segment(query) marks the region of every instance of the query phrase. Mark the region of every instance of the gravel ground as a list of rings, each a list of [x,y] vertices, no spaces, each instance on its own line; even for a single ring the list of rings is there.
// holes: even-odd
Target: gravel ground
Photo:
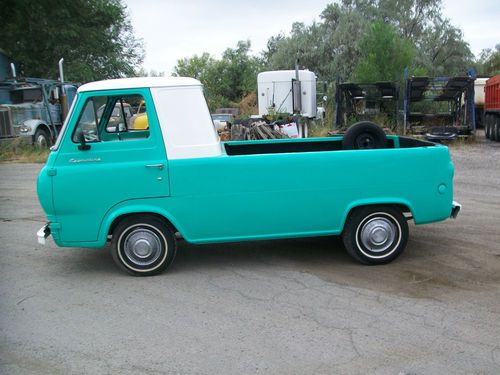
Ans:
[[[474,144],[453,146],[451,150],[456,167],[455,196],[464,208],[458,219],[419,227],[410,224],[411,237],[405,254],[392,264],[374,267],[359,266],[344,253],[339,237],[329,237],[202,246],[194,246],[181,242],[177,258],[169,272],[157,277],[135,278],[120,273],[113,263],[107,248],[100,250],[57,248],[50,239],[47,246],[37,245],[35,234],[45,220],[36,198],[35,181],[40,165],[0,164],[0,373],[11,374],[247,374],[253,373],[278,374],[500,374],[500,144],[482,140]]]

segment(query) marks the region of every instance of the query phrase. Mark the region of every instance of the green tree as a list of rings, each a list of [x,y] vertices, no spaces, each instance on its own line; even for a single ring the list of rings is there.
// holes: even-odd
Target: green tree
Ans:
[[[441,0],[386,0],[370,1],[356,0],[352,2],[352,9],[360,13],[368,22],[381,21],[391,24],[395,28],[399,35],[417,45],[427,28],[428,23],[433,21],[441,15]]]
[[[495,46],[495,49],[484,49],[481,53],[478,60],[475,65],[476,66],[477,74],[491,76],[495,75],[500,74],[500,43]]]
[[[0,34],[2,38],[2,47],[18,65],[19,70],[27,76],[50,78],[58,78],[57,62],[62,56],[65,60],[65,75],[68,80],[84,82],[93,80],[134,75],[134,70],[138,68],[143,58],[142,42],[134,36],[126,8],[120,0],[2,0],[0,7]]]
[[[256,89],[257,73],[261,70],[262,64],[260,59],[250,55],[250,41],[238,41],[236,48],[229,48],[225,50],[220,60],[214,58],[207,53],[201,55],[197,55],[179,60],[174,68],[174,75],[179,76],[193,77],[199,80],[203,83],[209,107],[212,111],[219,107],[224,107],[231,106],[238,102],[246,95]]]
[[[397,36],[412,46],[415,51],[411,63],[412,71],[425,71],[431,74],[452,74],[463,73],[466,66],[470,65],[472,54],[460,30],[452,26],[441,14],[441,0],[343,0],[327,5],[320,16],[320,21],[308,25],[294,23],[289,36],[279,35],[270,39],[267,50],[262,53],[268,69],[292,69],[299,50],[302,64],[316,73],[320,79],[332,81],[339,76],[343,81],[353,79],[353,71],[361,59],[366,59],[366,45],[362,45],[365,35],[374,22],[382,22],[392,27]],[[402,76],[402,70],[393,73]],[[386,63],[392,65],[391,60]]]
[[[163,71],[157,71],[153,69],[147,71],[143,66],[135,71],[134,75],[138,77],[163,77],[165,76],[165,72]]]
[[[417,54],[415,63],[427,71],[429,75],[438,76],[440,75],[449,76],[465,74],[472,65],[473,61],[473,55],[467,42],[463,41],[463,34],[461,30],[451,24],[449,20],[438,17],[433,22],[424,32],[419,43],[419,53]]]
[[[244,96],[256,89],[257,74],[260,70],[261,62],[258,58],[250,55],[251,44],[250,41],[239,41],[234,49],[229,48],[224,51],[222,59],[218,64],[218,72],[220,80],[220,93],[232,101],[239,101]]]
[[[399,81],[404,68],[410,65],[416,50],[409,41],[399,36],[392,25],[379,21],[372,24],[368,31],[360,42],[361,56],[354,70],[354,79],[361,82],[386,81]]]
[[[177,61],[177,64],[174,68],[174,75],[178,76],[191,77],[202,81],[206,81],[208,76],[210,75],[210,71],[213,67],[216,61],[206,52],[199,56],[195,55],[189,58],[184,58]]]

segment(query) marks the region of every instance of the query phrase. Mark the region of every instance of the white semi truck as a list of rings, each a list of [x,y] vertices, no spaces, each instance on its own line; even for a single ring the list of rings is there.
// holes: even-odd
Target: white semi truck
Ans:
[[[258,98],[259,116],[263,117],[272,114],[288,114],[294,117],[297,125],[299,138],[306,138],[308,134],[309,120],[316,118],[317,114],[316,95],[316,76],[313,72],[306,70],[281,70],[277,71],[268,71],[259,73],[257,78],[258,84]]]

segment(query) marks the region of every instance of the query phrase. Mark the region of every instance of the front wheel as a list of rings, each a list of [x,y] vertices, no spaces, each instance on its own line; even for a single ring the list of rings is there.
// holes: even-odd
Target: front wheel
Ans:
[[[158,274],[162,272],[173,262],[176,252],[176,241],[174,233],[162,219],[152,216],[132,216],[120,222],[114,231],[113,235],[111,252],[114,261],[121,269],[130,274],[136,276],[149,276]]]
[[[37,129],[34,136],[34,142],[35,146],[42,148],[46,148],[50,147],[51,143],[50,133],[43,129]]]
[[[350,214],[346,222],[342,236],[345,247],[347,251],[353,258],[362,263],[367,264],[382,264],[389,263],[400,255],[405,249],[408,239],[409,234],[407,221],[402,212],[397,208],[390,206],[368,206],[354,209]]]

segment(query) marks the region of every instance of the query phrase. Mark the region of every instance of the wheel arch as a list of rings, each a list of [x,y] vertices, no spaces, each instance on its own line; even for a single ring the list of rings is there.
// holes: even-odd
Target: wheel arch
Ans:
[[[384,199],[380,200],[364,200],[352,202],[346,209],[343,216],[342,221],[342,225],[341,232],[344,230],[345,224],[350,214],[357,209],[365,207],[378,206],[389,206],[394,207],[400,209],[404,216],[405,213],[410,214],[409,218],[413,219],[414,215],[413,207],[408,201],[396,199]]]
[[[160,214],[152,212],[133,212],[129,213],[126,213],[122,214],[114,219],[112,223],[111,223],[107,232],[108,235],[112,235],[118,224],[124,220],[130,217],[135,216],[145,216],[154,217],[159,219],[163,221],[175,232],[177,232],[177,230],[175,226],[164,216]]]
[[[23,123],[27,126],[29,126],[32,128],[33,138],[37,130],[41,129],[46,131],[49,135],[49,136],[53,137],[53,133],[49,125],[43,121],[38,119],[29,119],[31,120],[27,120]]]
[[[99,231],[99,242],[103,244],[106,242],[108,236],[113,234],[113,232],[117,225],[123,220],[132,216],[139,216],[144,215],[156,217],[162,220],[175,232],[179,232],[184,237],[184,232],[179,224],[171,214],[162,208],[156,206],[140,204],[132,205],[128,202],[130,204],[124,205],[122,201],[122,204],[114,208],[110,209],[102,221]]]

